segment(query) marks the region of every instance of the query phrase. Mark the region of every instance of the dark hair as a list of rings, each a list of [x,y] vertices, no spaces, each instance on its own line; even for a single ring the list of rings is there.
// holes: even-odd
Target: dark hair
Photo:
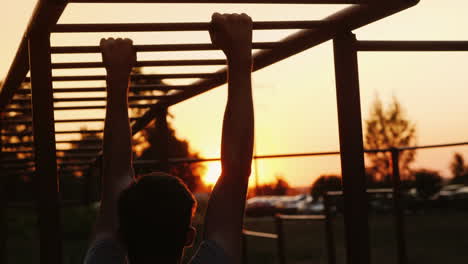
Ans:
[[[181,257],[186,240],[187,233],[191,225],[191,219],[196,208],[196,200],[185,184],[178,178],[168,174],[158,172],[142,176],[137,181],[122,192],[119,198],[118,206],[119,222],[119,232],[123,243],[126,247],[129,260],[144,259],[151,259],[156,257],[167,258],[176,258]]]

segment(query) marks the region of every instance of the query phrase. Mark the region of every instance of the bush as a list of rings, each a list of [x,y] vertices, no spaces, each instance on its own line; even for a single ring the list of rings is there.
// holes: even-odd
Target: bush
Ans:
[[[416,189],[419,197],[425,200],[429,199],[437,193],[441,188],[442,182],[442,178],[437,171],[425,170],[420,170],[413,173],[414,181],[414,186]]]

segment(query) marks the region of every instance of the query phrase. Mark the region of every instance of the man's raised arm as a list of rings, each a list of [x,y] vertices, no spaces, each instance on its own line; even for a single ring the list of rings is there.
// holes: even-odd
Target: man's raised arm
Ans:
[[[134,173],[132,163],[131,132],[128,113],[128,101],[129,79],[131,70],[136,61],[136,53],[133,47],[131,40],[127,39],[102,39],[100,44],[103,60],[107,73],[107,99],[103,148],[102,193],[101,206],[96,223],[94,240],[107,237],[116,237],[118,225],[117,204],[119,195],[133,180]]]
[[[234,261],[234,263],[240,263],[241,247],[241,240],[245,203],[252,158],[254,134],[254,120],[251,81],[252,57],[251,53],[252,45],[252,21],[250,17],[244,14],[222,15],[215,13],[212,18],[211,38],[214,45],[223,50],[227,57],[228,65],[228,97],[223,124],[221,149],[222,173],[211,194],[205,219],[204,239],[212,240],[219,244]]]

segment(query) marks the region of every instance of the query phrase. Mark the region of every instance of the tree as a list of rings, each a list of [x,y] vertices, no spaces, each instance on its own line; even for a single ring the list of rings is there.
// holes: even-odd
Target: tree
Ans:
[[[451,171],[454,178],[462,176],[465,172],[467,168],[466,169],[465,164],[463,156],[459,153],[455,153],[454,156],[453,160],[450,166]]]
[[[416,127],[414,123],[408,119],[399,101],[394,96],[391,103],[384,109],[381,100],[377,97],[372,105],[369,118],[365,122],[365,140],[364,144],[366,149],[383,149],[405,147],[415,145],[416,139]],[[392,171],[391,152],[379,152],[377,153],[369,153],[368,156],[371,163],[369,167],[370,172],[374,175],[375,179],[381,181],[388,181]],[[415,150],[407,150],[400,152],[399,158],[400,172],[402,179],[408,178],[411,174],[410,164],[414,161],[415,154]]]
[[[437,171],[426,170],[425,169],[414,172],[414,185],[420,198],[426,200],[430,198],[438,192],[441,188],[442,178]]]
[[[317,201],[319,198],[324,196],[327,192],[332,191],[341,191],[342,189],[342,180],[340,176],[336,175],[322,175],[312,184],[311,191],[311,197],[312,195],[314,201]]]
[[[94,159],[91,157],[98,157],[100,152],[93,150],[86,150],[86,152],[80,152],[76,153],[71,151],[67,151],[60,157],[61,163],[67,163],[67,166],[61,166],[59,170],[60,176],[60,184],[62,199],[67,200],[79,200],[88,199],[92,201],[97,201],[99,196],[98,194],[99,190],[98,186],[101,180],[99,175],[90,176],[90,169],[83,169],[83,160],[89,161]],[[95,148],[99,149],[102,145],[101,141],[103,137],[99,134],[95,133],[82,133],[80,139],[77,143],[73,143],[70,149],[75,150],[79,149],[84,151],[87,148]],[[83,157],[83,154],[89,155],[89,158]],[[84,127],[80,130],[85,131],[87,127]]]
[[[258,189],[262,195],[285,195],[287,194],[289,189],[290,189],[289,183],[287,182],[285,178],[280,175],[276,175],[276,182],[269,184],[265,184],[258,186]]]
[[[459,153],[455,153],[454,156],[453,160],[450,166],[451,171],[453,176],[452,181],[452,183],[457,184],[468,184],[468,168],[465,164],[463,156]]]
[[[159,149],[164,146],[163,142],[159,142],[161,130],[159,132],[154,123],[142,131],[139,141],[145,142],[140,145],[142,151],[136,153],[137,159],[144,160],[160,160],[161,158]],[[201,175],[204,171],[205,166],[200,163],[179,163],[177,164],[171,164],[169,171],[171,174],[179,177],[184,181],[191,190],[195,190],[201,185]],[[201,157],[198,154],[190,150],[189,142],[176,137],[175,131],[170,123],[168,125],[169,134],[168,145],[168,158],[192,158],[197,159]],[[149,168],[138,168],[137,173],[148,173],[156,170],[160,170],[160,167],[156,166]]]
[[[2,122],[2,130],[3,134],[0,139],[4,145],[2,155],[3,164],[2,165],[2,170],[6,175],[6,187],[8,200],[17,201],[33,200],[34,194],[33,183],[32,185],[34,167],[33,164],[33,152],[28,152],[32,147],[32,123],[18,124],[7,124]],[[7,120],[30,120],[32,116],[31,113],[31,104],[29,96],[25,93],[18,93],[15,97],[15,101],[13,101],[7,106],[12,110],[2,113],[2,119]],[[21,83],[20,91],[30,89],[29,83]],[[16,146],[7,146],[7,144],[19,144]],[[12,152],[16,150],[26,150],[23,152]]]
[[[159,149],[162,147],[160,132],[156,127],[156,123],[154,122],[143,130],[134,140],[135,157],[141,160],[160,160],[161,158]],[[169,172],[173,175],[180,177],[192,191],[201,186],[201,174],[205,171],[205,166],[200,163],[179,163],[177,164],[171,164]],[[199,154],[191,151],[190,146],[188,141],[177,138],[175,131],[170,122],[168,122],[169,136],[168,146],[169,150],[168,154],[169,158],[192,158],[196,159],[200,158]],[[159,79],[140,79],[132,81],[132,85],[166,85]],[[133,90],[129,95],[164,95],[168,93],[168,90],[154,91],[141,91]],[[158,166],[149,168],[136,168],[138,173],[148,173],[160,169]],[[145,111],[142,109],[132,108],[132,116],[139,116]],[[134,68],[131,74],[141,74],[141,68]],[[150,104],[154,103],[152,99],[139,102]],[[168,114],[170,118],[172,116]]]

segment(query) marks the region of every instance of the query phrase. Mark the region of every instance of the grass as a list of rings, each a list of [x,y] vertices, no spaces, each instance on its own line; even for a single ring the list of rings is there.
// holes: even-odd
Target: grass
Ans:
[[[468,212],[457,212],[439,211],[422,214],[406,216],[407,231],[406,233],[410,263],[438,264],[443,263],[464,263],[468,261]],[[285,223],[287,264],[320,263],[327,263],[325,246],[323,222],[298,222],[293,221]],[[11,209],[9,215],[8,263],[39,263],[38,236],[35,228],[37,220],[32,211]],[[82,262],[88,243],[89,231],[95,218],[95,210],[91,208],[80,207],[78,208],[68,208],[63,211],[64,229],[63,235],[64,243],[64,264],[77,264]],[[372,263],[387,264],[397,264],[395,235],[392,215],[370,215],[370,222]],[[248,238],[248,263],[277,263],[276,244],[274,240],[261,238]],[[270,218],[246,218],[245,227],[250,230],[275,233],[274,220]],[[345,254],[343,233],[343,217],[337,217],[334,226],[338,263],[345,263]],[[194,249],[186,251],[185,264],[188,260]],[[203,212],[205,207],[202,203],[201,207]]]

